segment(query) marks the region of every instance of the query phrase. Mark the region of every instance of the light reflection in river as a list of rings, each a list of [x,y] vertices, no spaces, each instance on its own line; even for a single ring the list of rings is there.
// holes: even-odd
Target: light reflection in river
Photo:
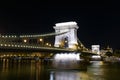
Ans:
[[[89,79],[88,75],[84,72],[82,72],[71,70],[73,71],[70,70],[68,71],[51,71],[50,74],[50,80],[80,80],[84,79],[85,80],[89,80]]]
[[[53,65],[52,66],[57,69],[76,69],[80,68],[79,63],[80,65],[80,53],[76,53],[72,52],[74,53],[58,53],[54,55],[53,61]]]
[[[40,61],[30,60],[25,60],[15,61],[17,60],[12,61],[8,59],[1,59],[0,62],[0,80],[120,80],[120,75],[119,77],[120,71],[120,63],[105,63],[101,61],[91,61],[91,64],[87,65],[87,70],[83,71],[79,70],[69,70],[71,69],[67,70],[63,69],[64,70],[54,69],[49,69],[49,64],[45,64]],[[59,67],[61,67],[60,65]]]

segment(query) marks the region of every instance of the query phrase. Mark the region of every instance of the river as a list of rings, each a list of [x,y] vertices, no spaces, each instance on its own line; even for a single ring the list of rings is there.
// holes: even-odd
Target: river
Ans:
[[[11,62],[8,60],[3,59],[5,60],[0,60],[0,80],[120,80],[120,63],[105,63],[101,61],[91,61],[90,64],[87,65],[87,69],[85,70],[65,70],[67,69],[59,70],[55,69],[55,70],[47,68],[49,67],[49,65],[44,64],[40,61],[30,60],[26,60],[21,62],[17,61],[19,62]],[[60,67],[62,67],[61,65]]]

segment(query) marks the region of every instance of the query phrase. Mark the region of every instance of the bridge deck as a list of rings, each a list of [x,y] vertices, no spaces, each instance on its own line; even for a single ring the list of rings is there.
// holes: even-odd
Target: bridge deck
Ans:
[[[74,52],[75,50],[67,48],[63,48],[51,47],[44,47],[36,45],[32,45],[20,44],[0,44],[0,51],[46,51],[50,52],[48,51],[53,52]]]

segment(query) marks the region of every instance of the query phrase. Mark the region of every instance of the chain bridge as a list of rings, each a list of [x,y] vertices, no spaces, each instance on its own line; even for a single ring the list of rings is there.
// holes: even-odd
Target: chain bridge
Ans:
[[[60,52],[82,52],[87,54],[88,53],[92,54],[91,50],[88,50],[82,43],[78,38],[77,35],[77,29],[80,27],[78,27],[76,22],[67,22],[63,23],[58,23],[54,25],[56,26],[52,27],[55,29],[55,32],[45,34],[41,34],[25,35],[6,35],[0,34],[0,51],[43,51]]]

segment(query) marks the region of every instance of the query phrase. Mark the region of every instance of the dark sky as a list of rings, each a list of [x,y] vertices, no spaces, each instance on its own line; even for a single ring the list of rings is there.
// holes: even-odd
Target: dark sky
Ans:
[[[31,2],[33,1],[29,2],[25,1],[27,2],[13,2],[7,3],[5,2],[1,3],[0,8],[0,33],[3,34],[38,34],[54,32],[53,25],[54,27],[55,23],[71,21],[75,21],[77,22],[79,27],[78,32],[78,37],[85,46],[90,48],[92,44],[100,44],[102,49],[108,45],[114,49],[120,49],[120,37],[119,39],[120,31],[120,10],[118,6],[118,5],[113,2],[95,2],[97,3],[89,2],[71,2],[73,3],[68,2],[64,2],[64,3],[57,1],[55,3],[51,2]]]

